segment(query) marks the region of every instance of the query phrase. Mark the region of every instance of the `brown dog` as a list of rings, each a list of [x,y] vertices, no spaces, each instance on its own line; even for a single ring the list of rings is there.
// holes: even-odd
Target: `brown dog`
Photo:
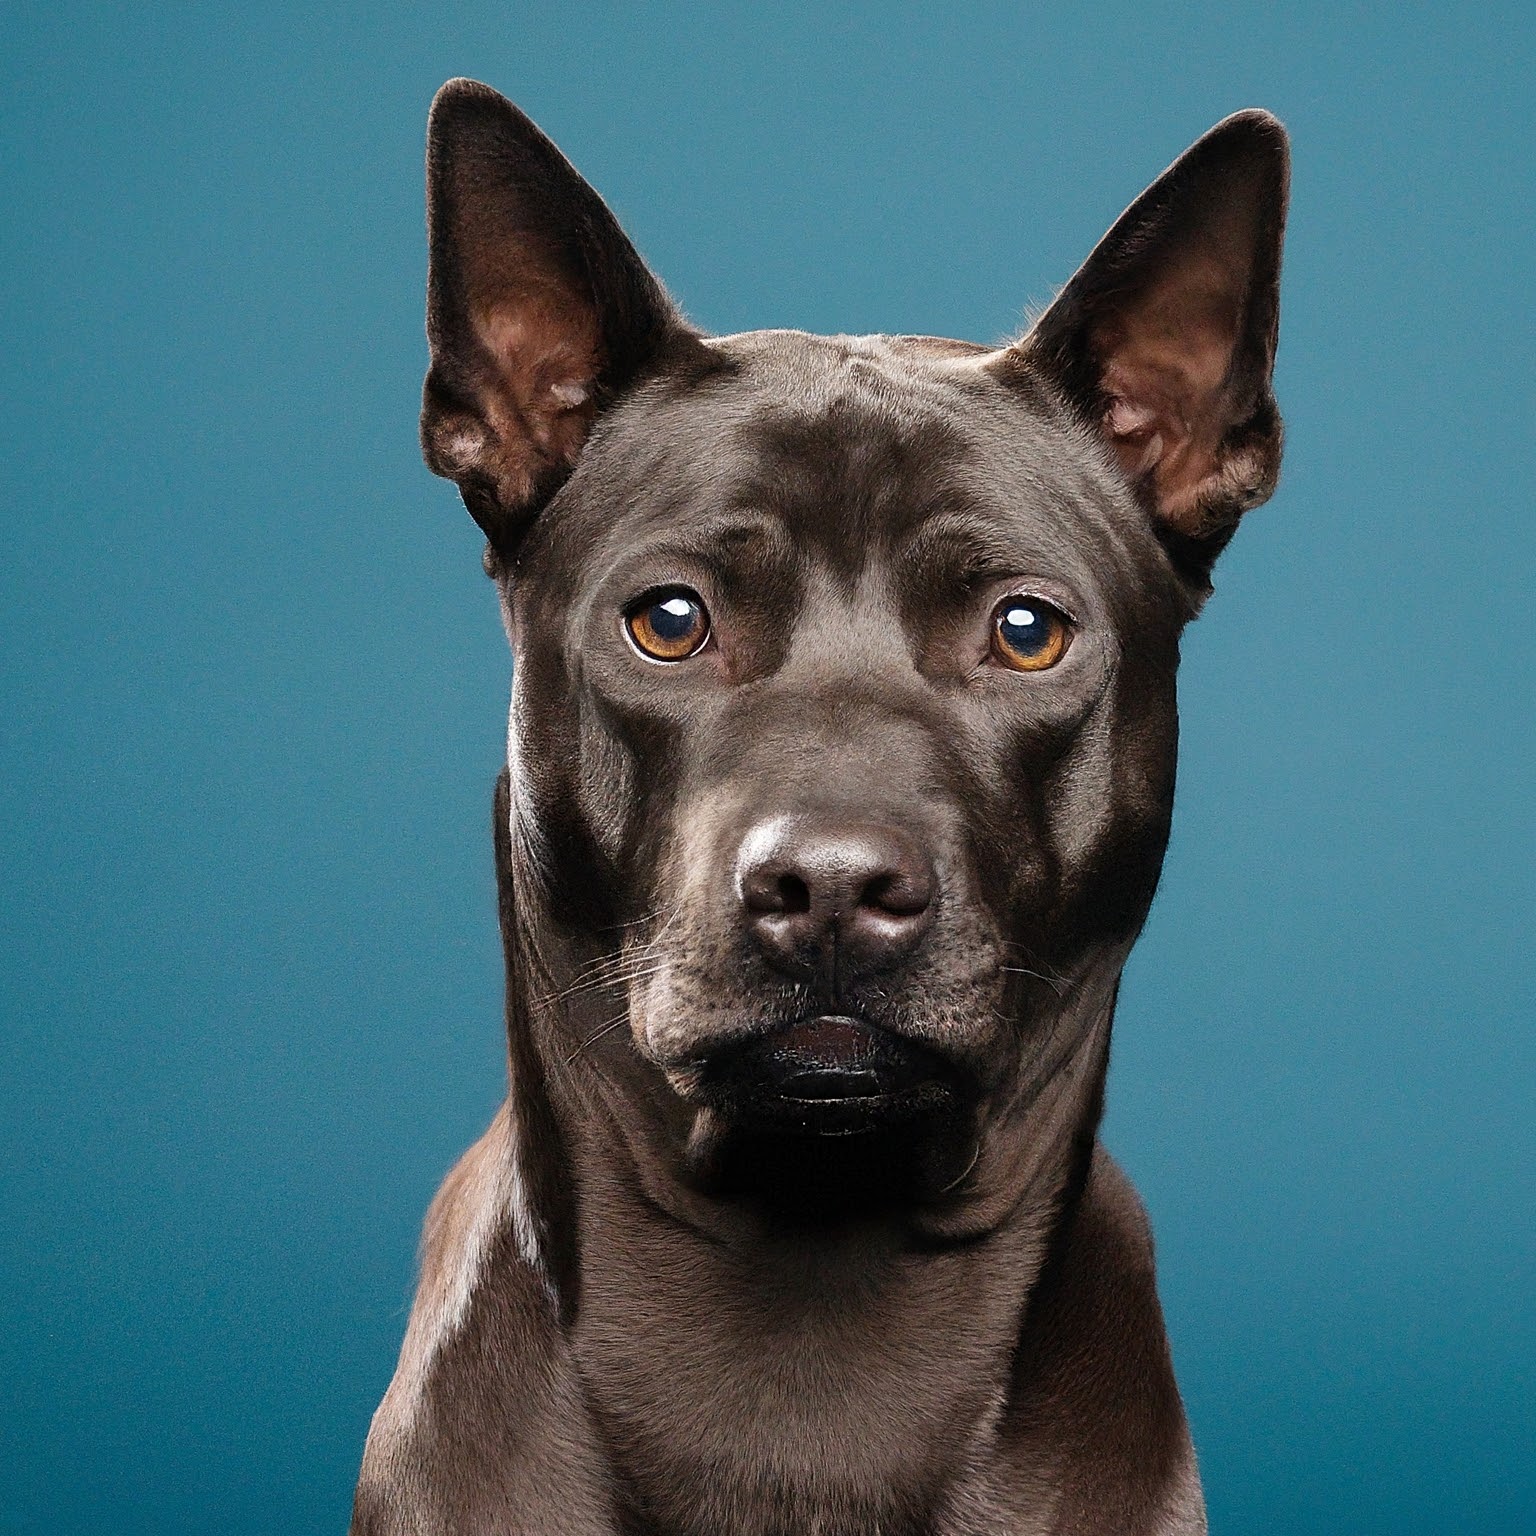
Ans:
[[[440,92],[429,125],[430,340],[422,435],[429,465],[457,482],[483,532],[515,656],[509,764],[495,803],[511,1075],[508,1104],[448,1179],[428,1215],[420,1287],[397,1373],[371,1428],[355,1505],[353,1532],[732,1535],[1203,1531],[1201,1492],[1155,1294],[1150,1237],[1136,1196],[1096,1141],[1117,982],[1158,880],[1173,798],[1178,637],[1207,594],[1211,561],[1276,480],[1282,434],[1270,387],[1288,170],[1284,131],[1260,111],[1232,116],[1199,141],[1132,206],[1027,336],[999,350],[923,337],[820,338],[786,331],[708,339],[684,323],[595,194],[525,116],[488,88],[459,80]]]

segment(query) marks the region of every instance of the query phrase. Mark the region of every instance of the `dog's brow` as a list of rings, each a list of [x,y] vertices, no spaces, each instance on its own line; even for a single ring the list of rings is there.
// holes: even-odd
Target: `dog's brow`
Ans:
[[[926,519],[897,551],[898,562],[905,569],[940,566],[957,573],[976,573],[1007,570],[1020,563],[1020,550],[994,526],[972,515],[954,512]]]
[[[692,527],[672,531],[661,547],[708,561],[723,561],[744,548],[768,548],[788,552],[792,546],[781,522],[769,514],[744,510],[707,519]]]
[[[781,521],[767,513],[744,509],[738,512],[710,519],[699,527],[698,533],[701,543],[713,549],[726,549],[744,543],[755,541],[781,542],[786,537]]]

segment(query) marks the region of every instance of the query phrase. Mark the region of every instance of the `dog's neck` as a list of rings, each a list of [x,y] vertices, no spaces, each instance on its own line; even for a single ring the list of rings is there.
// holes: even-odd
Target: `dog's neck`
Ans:
[[[1009,1398],[1009,1371],[1029,1297],[1060,1241],[1085,1176],[1098,1124],[1121,951],[1101,956],[1064,987],[1055,1017],[1032,1023],[1045,1044],[1025,1078],[984,1106],[972,1155],[949,1192],[909,1209],[797,1228],[701,1190],[686,1171],[686,1123],[693,1113],[634,1050],[623,1014],[613,1020],[613,1001],[575,986],[584,957],[539,942],[538,879],[515,874],[504,791],[498,795],[498,869],[508,969],[508,1018],[519,1247],[541,1270],[619,1464],[642,1489],[699,1488],[700,1459],[726,1483],[771,1477],[739,1443],[742,1424],[764,1425],[764,1443],[805,1447],[805,1463],[770,1475],[820,1486],[835,1503],[943,1481],[944,1464],[990,1433]],[[713,1515],[717,1528],[743,1529],[743,1483]],[[859,1399],[887,1410],[869,1417],[871,1440],[857,1442]],[[673,1510],[675,1529],[692,1528]]]

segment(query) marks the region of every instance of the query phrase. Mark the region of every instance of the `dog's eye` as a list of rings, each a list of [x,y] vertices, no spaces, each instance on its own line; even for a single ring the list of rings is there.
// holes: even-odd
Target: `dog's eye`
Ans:
[[[696,653],[705,644],[709,631],[708,613],[698,595],[685,588],[675,588],[647,595],[625,613],[626,632],[638,650],[651,659],[670,662],[681,661]]]
[[[1071,626],[1065,615],[1052,605],[1034,596],[1018,594],[1005,598],[993,613],[992,653],[1005,665],[1018,671],[1040,671],[1055,665],[1066,652],[1071,638]]]

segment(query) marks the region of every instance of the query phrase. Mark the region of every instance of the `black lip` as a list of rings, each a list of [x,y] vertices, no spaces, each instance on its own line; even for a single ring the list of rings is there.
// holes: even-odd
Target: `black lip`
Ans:
[[[839,1015],[822,1015],[734,1046],[705,1062],[699,1086],[706,1100],[728,1119],[812,1135],[851,1135],[923,1117],[943,1109],[953,1101],[955,1088],[951,1069],[931,1050],[863,1020]]]

